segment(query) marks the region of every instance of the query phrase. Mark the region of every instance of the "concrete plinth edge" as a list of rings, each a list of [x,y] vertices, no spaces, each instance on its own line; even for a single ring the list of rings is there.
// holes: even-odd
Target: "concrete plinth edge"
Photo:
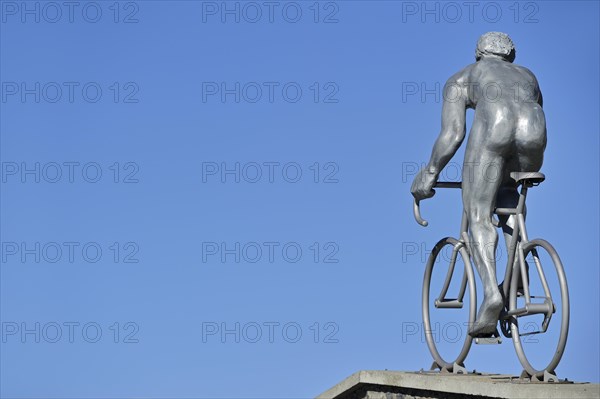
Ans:
[[[525,398],[529,399],[540,398],[548,399],[581,398],[600,398],[600,385],[596,384],[576,382],[563,382],[555,383],[533,382],[509,375],[479,373],[475,374],[444,374],[436,372],[367,371],[359,371],[320,395],[316,399],[391,399],[414,398],[441,398],[445,399],[466,398]]]

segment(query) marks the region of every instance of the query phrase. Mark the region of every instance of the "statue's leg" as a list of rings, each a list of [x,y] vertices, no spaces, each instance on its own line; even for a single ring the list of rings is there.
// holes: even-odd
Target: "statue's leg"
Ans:
[[[524,145],[517,141],[517,148],[518,152],[508,161],[505,167],[505,172],[504,181],[499,191],[497,198],[496,206],[504,208],[517,208],[519,197],[519,193],[514,181],[511,180],[509,176],[510,172],[538,172],[541,168],[543,160],[543,152],[544,146],[536,142],[532,143],[525,141],[528,146]],[[507,257],[511,250],[509,246],[512,239],[513,230],[517,222],[515,215],[502,215],[498,217],[504,234],[507,251]],[[531,124],[522,124],[520,129],[517,131],[519,136],[527,137],[531,135],[545,136],[545,131],[529,133],[536,125],[532,127]],[[518,291],[522,289],[522,280],[519,279]],[[525,218],[527,212],[526,205],[523,211]],[[515,257],[514,263],[519,262],[518,257]],[[527,273],[529,268],[527,262],[525,263]]]
[[[519,196],[517,188],[513,183],[507,181],[500,189],[497,197],[496,206],[502,208],[516,208],[518,204]],[[506,248],[506,258],[511,252],[510,243],[511,243],[514,230],[517,220],[515,215],[499,215],[498,217],[504,236]],[[516,255],[513,263],[517,263],[519,260]],[[513,171],[509,166],[507,170]],[[513,170],[518,172],[518,169]],[[509,281],[504,283],[510,283]]]
[[[463,204],[469,221],[470,245],[474,262],[482,282],[484,290],[484,299],[478,313],[476,321],[469,331],[470,335],[474,336],[490,334],[495,331],[498,319],[503,306],[503,299],[498,287],[496,272],[495,254],[498,241],[498,235],[495,227],[492,222],[492,217],[499,189],[503,179],[504,161],[501,156],[480,146],[474,150],[468,146],[465,157],[465,167],[463,171]]]

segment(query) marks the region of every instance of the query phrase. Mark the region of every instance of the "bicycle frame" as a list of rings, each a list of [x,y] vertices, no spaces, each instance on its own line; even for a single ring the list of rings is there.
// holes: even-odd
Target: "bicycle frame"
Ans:
[[[526,229],[524,211],[528,188],[538,184],[525,180],[520,183],[521,188],[517,208],[495,208],[494,214],[500,216],[514,216],[516,220],[508,247],[508,258],[506,266],[505,275],[501,288],[506,307],[508,311],[501,316],[501,320],[507,320],[514,316],[521,316],[539,314],[545,314],[542,330],[521,334],[522,336],[545,332],[547,328],[554,309],[551,293],[536,250],[532,250],[534,260],[545,294],[544,303],[533,303],[530,296],[527,268],[524,255],[523,248],[529,241]],[[462,308],[464,295],[466,291],[467,281],[466,272],[463,276],[457,299],[447,299],[446,295],[453,275],[456,258],[460,247],[456,247],[453,252],[448,271],[440,294],[435,301],[436,308]],[[511,286],[518,283],[518,275],[521,275],[525,302],[524,307],[509,309],[509,297]],[[468,217],[463,209],[459,239],[459,245],[466,246],[469,254],[473,253],[468,236]],[[462,184],[458,182],[438,182],[435,188],[461,188]],[[415,217],[421,225],[426,226],[427,222],[421,218],[419,210],[419,203],[415,200]],[[500,227],[499,223],[494,220],[494,225]]]
[[[499,325],[495,332],[474,337],[467,335],[457,356],[450,359],[442,357],[432,337],[431,309],[458,308],[468,307],[468,323],[475,323],[477,296],[475,282],[476,278],[472,268],[474,250],[481,251],[482,247],[475,246],[486,243],[476,243],[469,239],[469,216],[463,208],[459,238],[446,237],[439,240],[428,259],[423,280],[422,309],[427,344],[434,359],[432,370],[438,368],[443,372],[466,373],[463,362],[467,356],[472,343],[494,344],[501,343],[500,332],[506,337],[512,339],[518,357],[523,367],[522,376],[537,381],[558,381],[554,371],[563,356],[568,334],[569,316],[569,294],[563,266],[558,254],[552,245],[543,239],[528,239],[525,220],[525,204],[528,188],[538,185],[546,178],[541,172],[511,172],[510,176],[517,184],[519,195],[515,208],[496,207],[490,217],[493,224],[506,230],[508,253],[504,280],[497,286],[503,298],[504,308],[499,316]],[[521,337],[546,332],[553,314],[560,309],[560,320],[556,348],[551,360],[542,368],[534,368],[526,355]],[[449,246],[453,252],[449,260],[445,259],[439,271],[446,274],[441,291],[432,291],[432,273],[441,251]],[[542,266],[542,262],[546,264],[548,260],[557,276],[561,299],[555,305],[550,291],[550,287]],[[459,287],[453,285],[452,292],[458,291],[458,297],[454,299],[446,298],[459,257],[464,260],[464,268]],[[538,314],[545,316],[539,331],[525,332],[528,323],[523,323],[524,317]],[[419,201],[415,200],[413,210],[416,221],[424,227],[428,224],[420,215]],[[434,187],[443,188],[462,188],[462,182],[440,182]],[[510,229],[506,220],[502,225],[496,217],[510,218]],[[530,271],[538,272],[529,276]]]

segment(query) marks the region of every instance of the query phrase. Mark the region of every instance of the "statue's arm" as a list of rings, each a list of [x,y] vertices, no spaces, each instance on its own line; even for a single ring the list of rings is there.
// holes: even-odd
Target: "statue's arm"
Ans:
[[[459,93],[453,92],[451,94],[458,94],[458,96],[443,95],[444,99],[442,109],[442,124],[441,131],[434,145],[428,165],[417,174],[414,179],[411,188],[411,192],[416,200],[420,200],[432,197],[435,193],[434,186],[442,170],[447,164],[458,149],[465,138],[466,130],[466,111],[467,105],[470,101],[467,95],[467,88],[462,82],[467,80],[461,77],[467,75],[463,70],[449,79],[444,88],[444,93],[449,94],[453,90],[459,90]]]
[[[445,84],[444,93],[450,93],[445,89],[454,90],[460,87],[461,93],[457,100],[456,95],[448,99],[444,98],[442,110],[442,122],[441,131],[434,145],[430,159],[426,170],[437,177],[441,171],[447,164],[456,152],[464,140],[466,133],[466,104],[468,100],[466,88],[458,83],[454,80],[450,80]],[[451,89],[448,85],[452,85]]]

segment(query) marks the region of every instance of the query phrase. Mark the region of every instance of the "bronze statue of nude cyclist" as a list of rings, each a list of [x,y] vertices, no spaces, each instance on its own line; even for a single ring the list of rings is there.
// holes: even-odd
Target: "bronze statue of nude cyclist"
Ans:
[[[473,259],[484,287],[484,299],[474,324],[469,330],[471,336],[484,336],[494,332],[503,306],[503,301],[496,276],[495,253],[498,241],[498,235],[492,221],[494,207],[515,207],[518,197],[515,183],[509,176],[510,172],[536,172],[540,170],[546,145],[546,125],[544,112],[542,108],[542,96],[536,77],[526,68],[514,64],[515,52],[513,43],[507,34],[496,32],[489,32],[480,37],[476,50],[476,62],[466,67],[449,78],[444,88],[441,131],[434,145],[428,165],[419,172],[412,183],[411,192],[418,201],[435,195],[433,188],[440,173],[456,152],[466,136],[466,108],[474,109],[475,113],[467,144],[462,175],[462,196],[464,208],[468,219]],[[515,221],[513,215],[499,217],[508,244]]]

